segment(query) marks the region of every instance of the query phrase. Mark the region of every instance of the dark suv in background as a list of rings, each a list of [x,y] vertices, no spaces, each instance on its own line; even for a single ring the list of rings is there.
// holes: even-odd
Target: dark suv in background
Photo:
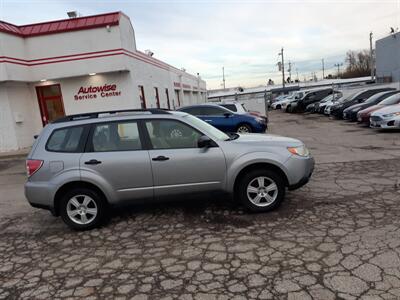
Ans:
[[[305,111],[307,106],[313,103],[319,102],[320,101],[329,95],[333,94],[333,89],[331,88],[322,88],[324,89],[320,89],[311,91],[305,95],[300,99],[291,103],[289,108],[288,109],[289,112],[303,112]]]

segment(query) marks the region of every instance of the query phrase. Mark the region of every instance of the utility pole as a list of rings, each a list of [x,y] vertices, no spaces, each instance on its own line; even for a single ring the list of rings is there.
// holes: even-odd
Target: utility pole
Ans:
[[[373,48],[372,41],[373,37],[373,33],[371,31],[369,36],[370,42],[370,60],[371,76],[371,80],[374,80],[374,65]]]
[[[226,86],[225,83],[225,79],[224,66],[222,67],[223,77],[223,88],[225,91]]]
[[[323,74],[322,79],[325,79],[324,70],[325,72],[324,63],[324,59],[322,59],[322,72]]]
[[[289,70],[288,68],[289,73],[290,83],[292,81],[291,74],[292,68],[292,64],[289,60],[289,65],[288,63],[289,67]]]
[[[340,73],[340,67],[343,66],[343,63],[338,63],[333,65],[336,67],[337,67],[337,71],[338,75],[337,75],[339,79]]]
[[[281,57],[281,61],[282,75],[282,85],[284,89],[285,87],[285,81],[284,66],[284,54],[283,52],[284,50],[282,46],[281,51],[278,55],[282,56]]]

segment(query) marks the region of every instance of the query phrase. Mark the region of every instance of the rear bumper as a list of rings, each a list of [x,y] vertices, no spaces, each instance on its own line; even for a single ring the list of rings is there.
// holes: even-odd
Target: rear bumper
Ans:
[[[50,210],[55,215],[54,202],[54,197],[53,188],[47,184],[30,182],[31,181],[27,181],[24,188],[25,196],[32,207],[45,209]]]

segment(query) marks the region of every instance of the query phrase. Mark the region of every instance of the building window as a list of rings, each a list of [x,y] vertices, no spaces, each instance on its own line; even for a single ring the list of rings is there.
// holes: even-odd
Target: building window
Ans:
[[[178,104],[178,107],[180,107],[180,99],[179,90],[175,90],[177,100]]]
[[[141,85],[138,86],[139,91],[139,95],[141,107],[142,109],[146,109],[146,104],[144,91],[144,87]]]
[[[64,116],[65,116],[64,108],[63,103],[61,92],[61,88],[59,84],[54,84],[56,85],[38,86],[36,88],[38,98],[40,111],[43,125],[47,125],[46,124]]]
[[[170,102],[168,89],[167,87],[165,90],[167,102],[168,109],[171,109],[170,104]]]
[[[160,108],[160,103],[158,89],[157,87],[154,87],[155,95],[156,104],[157,108]]]

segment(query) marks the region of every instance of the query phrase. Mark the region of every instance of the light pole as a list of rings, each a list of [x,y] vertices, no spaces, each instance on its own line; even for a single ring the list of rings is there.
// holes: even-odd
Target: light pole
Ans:
[[[225,79],[224,66],[222,67],[223,79],[223,88],[225,91],[226,86],[225,85]]]
[[[324,59],[322,59],[322,71],[323,77],[322,75],[323,78],[321,79],[325,79],[324,71],[325,71],[324,63]]]
[[[280,54],[281,58],[281,62],[282,76],[282,85],[284,89],[285,87],[285,80],[284,67],[285,69],[284,64],[284,52],[283,52],[284,50],[282,46],[280,53],[278,53],[278,57]]]
[[[370,42],[370,60],[371,76],[371,80],[375,79],[374,78],[374,62],[373,51],[373,47],[372,42],[373,44],[372,38],[373,40],[373,34],[371,31],[369,36]]]
[[[339,79],[340,73],[340,67],[343,66],[343,63],[338,63],[333,65],[336,67],[337,67],[337,71],[338,75],[337,75]]]

